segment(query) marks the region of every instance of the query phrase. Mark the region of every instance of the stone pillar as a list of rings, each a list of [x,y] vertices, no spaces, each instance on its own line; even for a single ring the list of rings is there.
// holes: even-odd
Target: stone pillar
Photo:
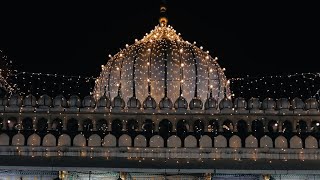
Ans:
[[[306,131],[308,132],[312,131],[311,130],[312,121],[309,119],[306,120],[307,126],[307,127]]]
[[[2,130],[6,130],[8,125],[7,121],[9,120],[6,118],[4,118],[2,123],[3,125]]]
[[[67,119],[68,118],[64,117],[63,122],[63,130],[67,130]]]
[[[171,120],[167,119],[171,122],[172,126],[172,132],[177,132],[177,121],[173,120]]]
[[[298,122],[295,118],[292,122],[291,120],[292,124],[292,132],[298,132],[297,127],[298,123],[297,125]],[[300,126],[300,128],[301,128],[301,127]]]
[[[37,125],[38,121],[37,117],[33,117],[33,130],[36,130],[37,129]]]
[[[83,119],[79,119],[78,122],[78,131],[83,131]]]
[[[282,132],[282,128],[283,122],[279,120],[277,121],[278,125],[278,132]]]
[[[22,127],[22,117],[20,115],[17,120],[19,130],[20,129],[21,131]],[[14,126],[13,127],[14,129]]]
[[[47,130],[52,130],[52,122],[53,124],[51,117],[48,117],[47,120],[47,126],[48,124],[47,128],[48,126]]]
[[[155,120],[155,122],[152,118],[153,124],[154,122],[155,130],[153,131],[158,132],[159,132],[159,120]]]
[[[126,125],[127,125],[127,121],[126,120],[122,120],[122,131],[126,132],[125,131],[127,130]]]
[[[97,131],[96,122],[97,124],[96,120],[97,119],[92,119],[93,131]]]

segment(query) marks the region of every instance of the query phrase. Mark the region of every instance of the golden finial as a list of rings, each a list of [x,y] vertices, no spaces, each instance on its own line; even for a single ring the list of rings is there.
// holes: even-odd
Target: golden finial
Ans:
[[[166,1],[164,0],[162,0],[162,2],[160,6],[160,15],[159,22],[161,26],[166,26],[168,21],[166,12],[167,8],[166,5]]]

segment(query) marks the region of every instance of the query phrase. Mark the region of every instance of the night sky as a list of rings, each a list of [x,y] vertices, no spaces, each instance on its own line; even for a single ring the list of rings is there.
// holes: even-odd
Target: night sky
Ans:
[[[14,67],[20,71],[66,74],[71,75],[98,76],[102,64],[106,64],[108,54],[114,55],[127,44],[133,44],[135,38],[140,39],[158,24],[160,0],[140,0],[136,1],[116,1],[111,4],[106,1],[102,4],[74,3],[64,4],[56,2],[44,3],[27,2],[16,4],[1,5],[0,47],[13,62]],[[318,26],[319,20],[316,15],[315,6],[311,4],[306,6],[299,4],[271,4],[264,2],[257,4],[232,3],[223,4],[202,0],[192,1],[167,1],[169,24],[182,34],[182,38],[191,42],[196,41],[198,46],[203,46],[205,51],[209,50],[211,56],[219,58],[219,64],[226,69],[227,77],[235,77],[250,74],[269,74],[303,72],[319,72],[320,67],[319,54],[319,30]]]

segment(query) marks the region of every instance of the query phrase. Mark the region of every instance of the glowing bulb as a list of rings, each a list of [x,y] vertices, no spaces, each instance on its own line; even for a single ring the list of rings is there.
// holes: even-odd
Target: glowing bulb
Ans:
[[[184,67],[184,64],[182,62],[181,67]]]
[[[201,45],[200,47],[201,51],[203,48]]]
[[[150,82],[150,79],[147,79],[147,82]]]
[[[213,87],[213,85],[210,85],[211,90]]]
[[[180,53],[184,52],[183,51],[183,49],[180,49]]]
[[[210,72],[213,72],[213,69],[210,69]]]

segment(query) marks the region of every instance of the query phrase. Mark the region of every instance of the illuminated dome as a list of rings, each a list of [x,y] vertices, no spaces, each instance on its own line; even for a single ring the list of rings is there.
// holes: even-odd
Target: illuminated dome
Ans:
[[[230,98],[229,82],[224,73],[224,69],[219,66],[217,59],[210,56],[208,51],[204,52],[202,47],[198,47],[193,43],[183,40],[180,35],[170,25],[166,25],[166,21],[161,23],[141,40],[136,40],[134,44],[129,45],[113,56],[109,55],[109,59],[106,65],[102,65],[102,70],[95,83],[94,96],[97,101],[106,91],[109,99],[114,99],[118,94],[119,89],[124,102],[128,102],[131,97],[136,97],[140,102],[144,102],[143,108],[154,108],[154,103],[160,108],[171,108],[169,101],[161,101],[163,98],[175,102],[181,94],[187,102],[192,103],[189,108],[203,108],[203,104],[207,99],[211,90],[213,99],[219,102],[226,96]],[[153,103],[152,99],[156,100]]]

